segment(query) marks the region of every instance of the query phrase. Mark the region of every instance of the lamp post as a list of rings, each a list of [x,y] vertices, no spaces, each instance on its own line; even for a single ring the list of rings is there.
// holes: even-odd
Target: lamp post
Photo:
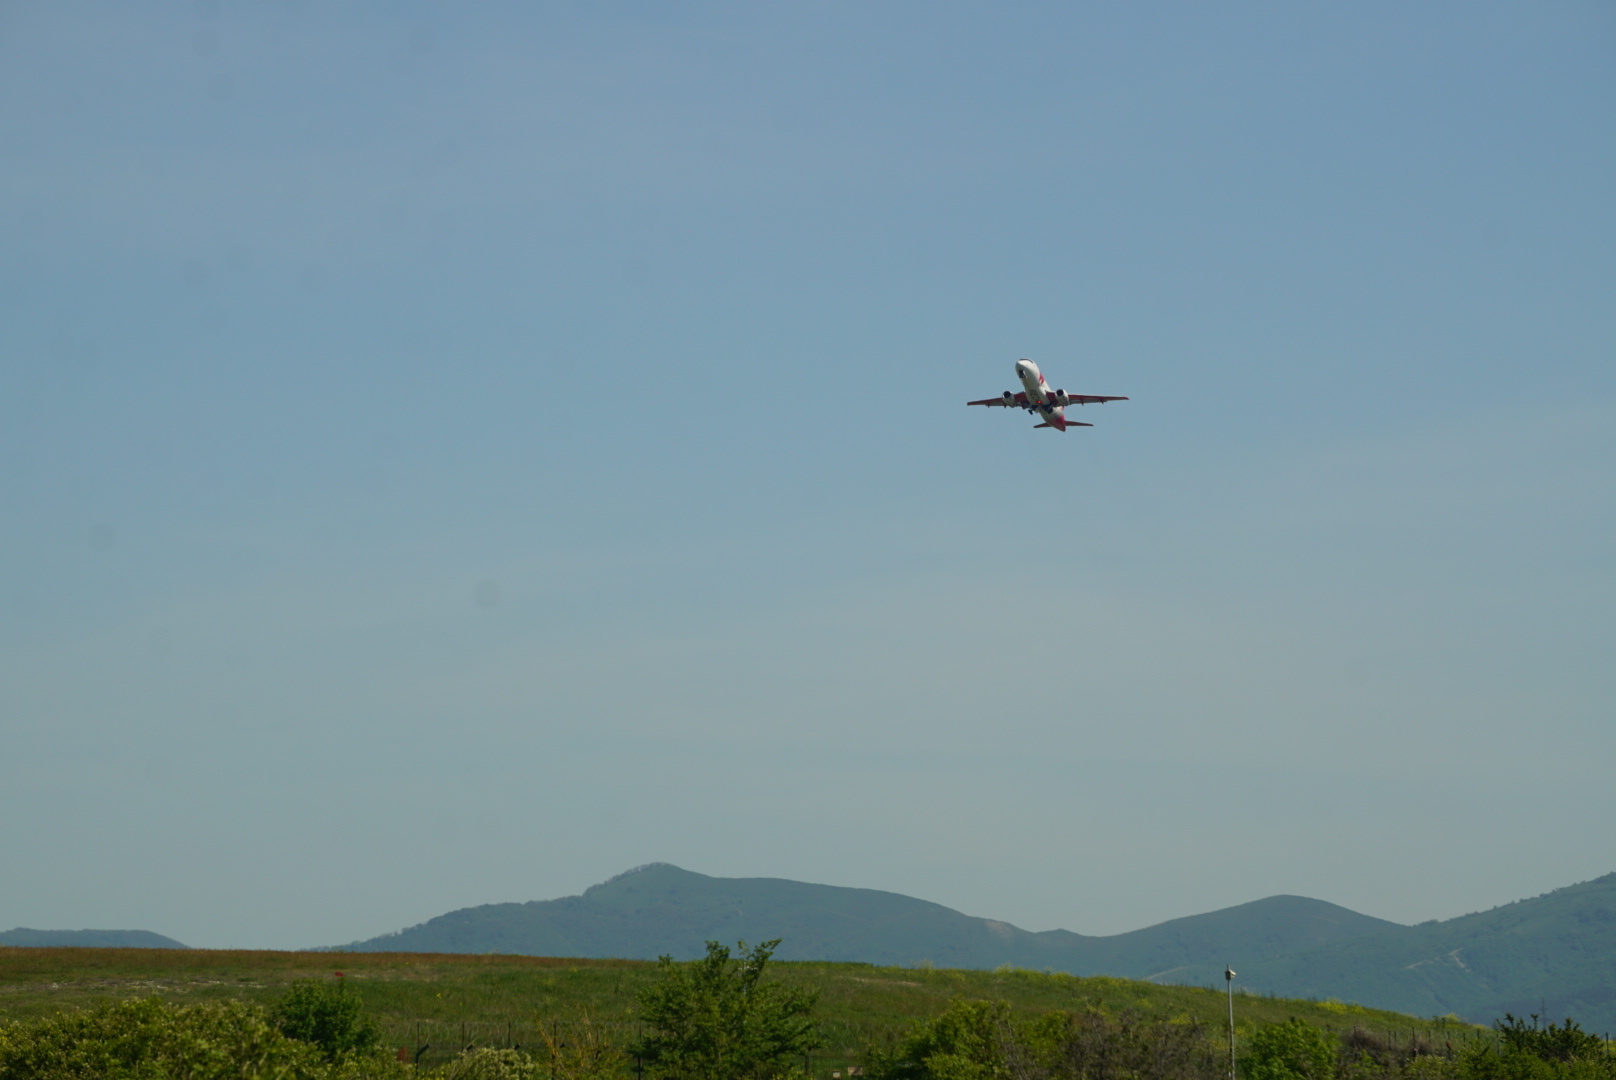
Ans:
[[[1225,975],[1228,991],[1228,1030],[1229,1052],[1229,1080],[1236,1080],[1234,1028],[1234,1019],[1232,995],[1232,984],[1236,973],[1230,968],[1226,966]]]

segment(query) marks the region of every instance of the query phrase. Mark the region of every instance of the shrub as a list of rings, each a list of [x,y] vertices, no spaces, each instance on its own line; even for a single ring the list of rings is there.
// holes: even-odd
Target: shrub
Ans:
[[[582,1018],[582,1023],[567,1040],[560,1040],[541,1026],[540,1033],[546,1045],[547,1058],[543,1066],[547,1080],[605,1080],[623,1075],[628,1063],[628,1055],[602,1031],[594,1026],[586,1013]]]
[[[238,1002],[172,1007],[154,998],[120,1003],[85,1012],[63,1013],[6,1026],[0,1036],[0,1080],[155,1080],[173,1077],[188,1080],[245,1080],[273,1076],[287,1080],[325,1080],[331,1073],[316,1049],[285,1037],[270,1024],[262,1009]]]
[[[380,1033],[376,1025],[363,1015],[362,1002],[339,978],[334,985],[321,980],[301,980],[293,983],[273,1009],[272,1015],[275,1026],[286,1036],[318,1047],[329,1062],[345,1056],[372,1052],[380,1045]]]
[[[1563,1026],[1552,1024],[1541,1028],[1534,1017],[1531,1026],[1507,1013],[1505,1018],[1494,1025],[1499,1037],[1497,1047],[1478,1046],[1463,1056],[1460,1072],[1461,1080],[1616,1080],[1616,1059],[1601,1038],[1583,1032],[1577,1024],[1568,1018]]]
[[[1240,1061],[1239,1074],[1244,1080],[1328,1080],[1334,1075],[1336,1060],[1335,1040],[1334,1035],[1294,1018],[1283,1023],[1267,1025],[1250,1036],[1246,1044],[1246,1053]]]
[[[955,1000],[943,1014],[918,1026],[892,1048],[873,1048],[866,1056],[866,1071],[871,1080],[1008,1080],[1013,1040],[1007,1003]]]
[[[1356,1026],[1341,1037],[1337,1080],[1458,1080],[1461,1071],[1450,1044],[1436,1042],[1420,1034],[1402,1039]]]
[[[641,993],[639,1002],[648,1031],[634,1049],[653,1080],[700,1077],[704,1080],[770,1080],[788,1073],[795,1058],[818,1044],[810,1014],[818,994],[763,980],[764,971],[778,939],[747,950],[743,941],[739,946],[740,957],[732,961],[730,951],[716,942],[708,942],[706,958],[680,965],[667,956],[660,957],[659,981]]]
[[[1199,1024],[1145,1020],[1131,1013],[1113,1017],[1100,1011],[1054,1012],[1026,1020],[1013,1020],[1007,1003],[955,1001],[942,1015],[917,1027],[890,1048],[872,1048],[865,1057],[869,1080],[1222,1080],[1226,1070]]]
[[[547,1075],[533,1058],[520,1050],[508,1049],[478,1048],[461,1054],[438,1073],[444,1080],[537,1080],[542,1075]]]
[[[1148,1021],[1128,1012],[1115,1017],[1095,1010],[1068,1014],[1055,1014],[1056,1024],[1046,1021],[1029,1029],[1032,1043],[1053,1038],[1048,1045],[1053,1054],[1048,1075],[1058,1080],[1223,1080],[1228,1067],[1200,1024],[1168,1021]]]
[[[1525,1021],[1506,1013],[1504,1019],[1494,1023],[1503,1052],[1528,1054],[1546,1061],[1567,1062],[1581,1060],[1600,1060],[1608,1057],[1608,1051],[1603,1039],[1585,1032],[1569,1016],[1562,1027],[1551,1023],[1546,1027],[1540,1027],[1534,1014],[1530,1027]]]

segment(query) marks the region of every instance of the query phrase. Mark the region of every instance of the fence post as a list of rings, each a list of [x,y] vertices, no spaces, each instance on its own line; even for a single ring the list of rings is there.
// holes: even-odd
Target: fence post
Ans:
[[[1225,975],[1228,991],[1228,1031],[1229,1053],[1229,1080],[1236,1080],[1235,1045],[1234,1018],[1232,995],[1232,983],[1236,973],[1232,969],[1226,966]]]

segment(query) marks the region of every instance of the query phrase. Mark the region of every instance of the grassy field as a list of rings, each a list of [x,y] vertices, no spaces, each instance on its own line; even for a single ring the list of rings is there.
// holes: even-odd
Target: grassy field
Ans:
[[[656,965],[641,961],[556,959],[501,955],[40,948],[0,948],[0,1018],[14,1019],[132,997],[157,996],[173,1003],[236,998],[269,1004],[295,979],[343,977],[382,1026],[389,1044],[414,1049],[431,1044],[425,1060],[438,1060],[466,1045],[539,1045],[544,1032],[563,1040],[585,1020],[627,1039],[635,1034],[635,993],[654,979]],[[770,965],[773,977],[819,990],[824,1048],[812,1057],[812,1073],[823,1076],[857,1061],[867,1045],[891,1038],[915,1022],[936,1015],[954,998],[1006,1000],[1021,1014],[1096,1006],[1112,1012],[1130,1010],[1154,1017],[1195,1019],[1219,1029],[1227,1021],[1223,990],[1167,986],[1114,978],[1081,978],[1021,970],[973,971],[876,967],[864,964],[785,962]],[[1473,1037],[1478,1029],[1454,1020],[1425,1020],[1337,1003],[1288,1000],[1235,994],[1237,1031],[1295,1016],[1336,1031],[1360,1027],[1404,1037],[1416,1034],[1442,1041]]]

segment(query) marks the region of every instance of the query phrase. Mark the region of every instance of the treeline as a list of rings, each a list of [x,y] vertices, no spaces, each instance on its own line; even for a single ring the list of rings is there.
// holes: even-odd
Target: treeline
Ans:
[[[663,958],[655,981],[637,994],[636,1039],[619,1042],[612,1027],[581,1018],[564,1033],[540,1028],[542,1046],[463,1048],[449,1060],[422,1064],[422,1051],[384,1047],[381,1032],[343,979],[296,981],[271,1008],[236,1001],[183,1006],[145,999],[0,1025],[0,1080],[697,1080],[803,1080],[820,1040],[814,1017],[816,992],[765,978],[776,941],[736,952],[710,942],[706,958],[685,965]],[[1166,1019],[1096,1007],[1018,1016],[1006,1002],[956,1000],[939,1014],[865,1050],[862,1069],[865,1080],[1231,1080],[1226,1032],[1185,1017]],[[1359,1029],[1340,1034],[1294,1019],[1242,1032],[1235,1048],[1236,1080],[1616,1080],[1616,1058],[1604,1041],[1572,1023],[1542,1025],[1506,1016],[1488,1038],[1453,1044],[1412,1033],[1405,1041]]]

